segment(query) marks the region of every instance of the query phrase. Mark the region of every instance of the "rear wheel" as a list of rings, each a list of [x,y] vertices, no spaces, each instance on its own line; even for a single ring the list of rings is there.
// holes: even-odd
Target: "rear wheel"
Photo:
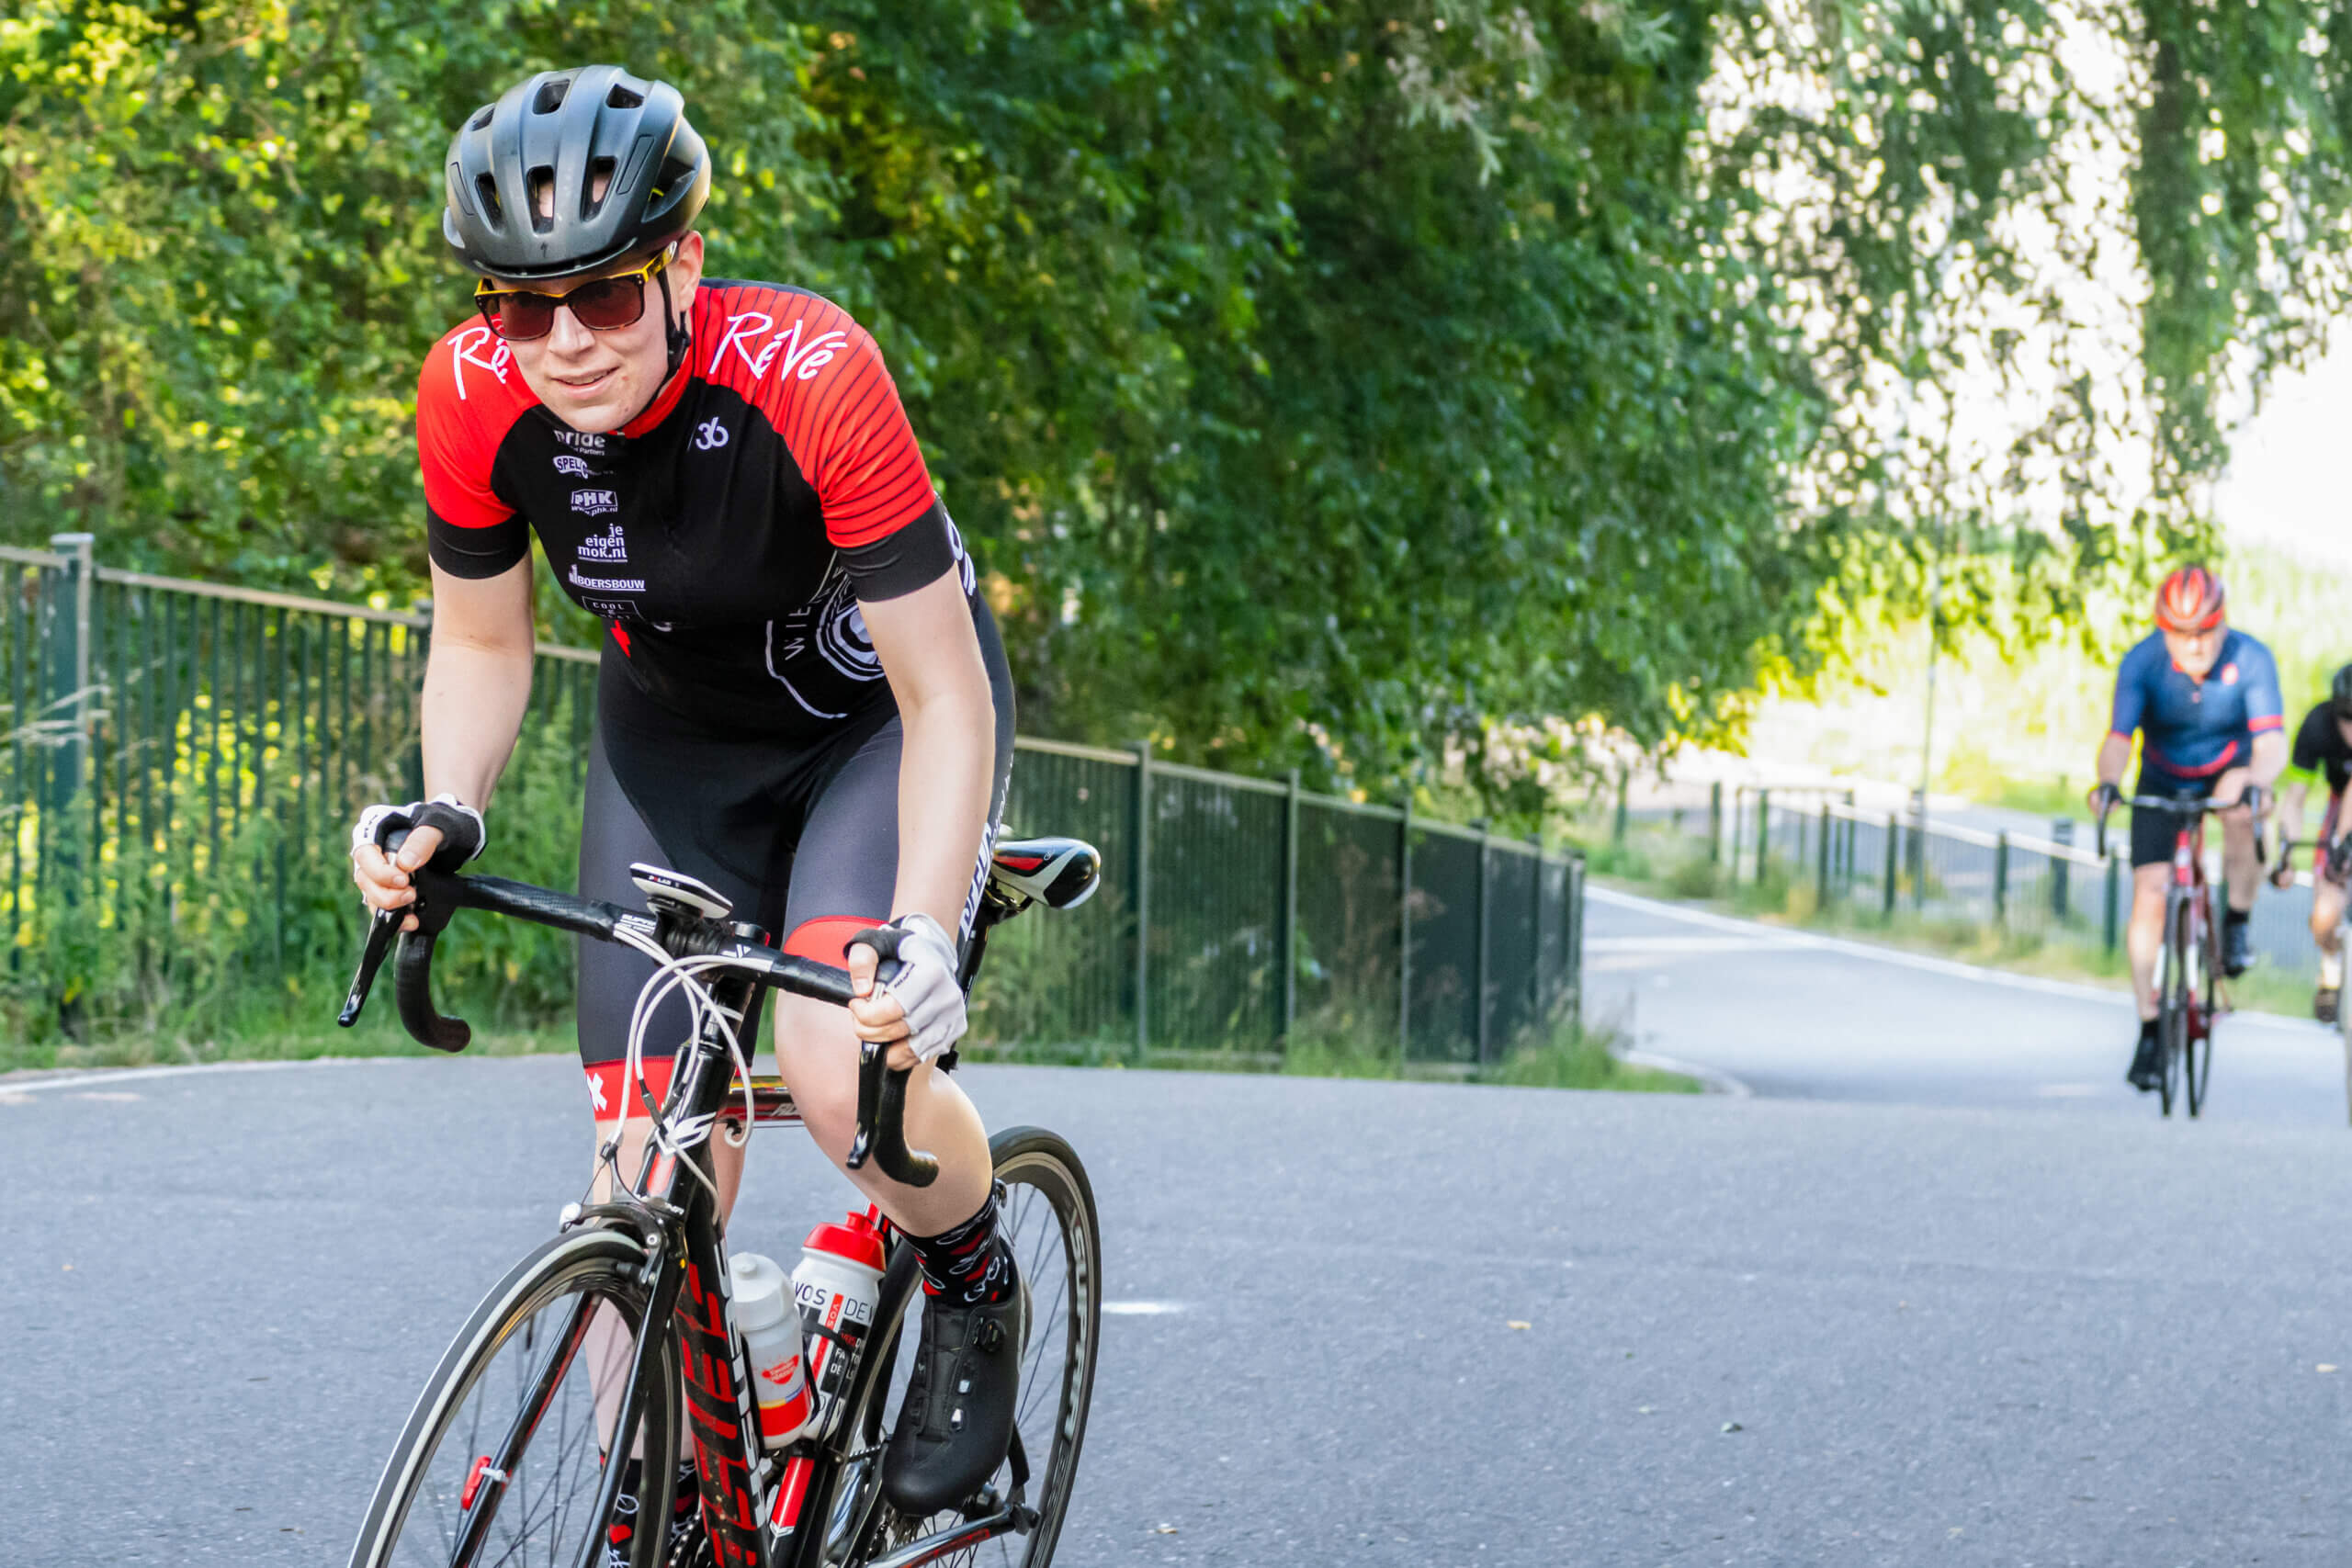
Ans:
[[[2347,1005],[2339,998],[2337,1023],[2343,1043],[2345,1056],[2347,1120],[2352,1122],[2352,1005]],[[2344,940],[2346,928],[2339,926],[2339,941]]]
[[[641,1244],[615,1231],[582,1229],[558,1237],[525,1259],[486,1297],[449,1348],[416,1404],[384,1471],[349,1562],[353,1568],[452,1568],[452,1564],[579,1563],[608,1523],[597,1511],[606,1453],[617,1448],[610,1433],[647,1301],[637,1279],[645,1260]],[[675,1341],[664,1335],[639,1424],[640,1452],[666,1457],[643,1467],[642,1518],[667,1521],[681,1415]],[[667,1528],[649,1528],[634,1533],[630,1568],[658,1568]]]
[[[939,1550],[923,1562],[1043,1568],[1051,1561],[1068,1507],[1085,1430],[1099,1338],[1101,1266],[1099,1223],[1090,1182],[1075,1154],[1060,1136],[1037,1128],[1013,1128],[990,1139],[996,1178],[1005,1188],[999,1220],[1031,1301],[1029,1330],[1016,1400],[1016,1450],[966,1509],[917,1519],[899,1515],[880,1497],[881,1445],[895,1423],[910,1371],[924,1300],[919,1287],[885,1292],[871,1342],[877,1355],[865,1397],[853,1412],[853,1460],[843,1468],[828,1517],[831,1529],[823,1561],[828,1564],[862,1564],[929,1541]],[[1032,1514],[1025,1526],[968,1545],[955,1544],[957,1527],[1017,1501]],[[912,1269],[911,1249],[903,1249],[892,1268]]]

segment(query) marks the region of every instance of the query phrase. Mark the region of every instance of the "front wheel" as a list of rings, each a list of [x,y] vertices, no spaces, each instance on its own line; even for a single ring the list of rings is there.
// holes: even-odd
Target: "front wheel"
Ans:
[[[2202,925],[2201,940],[2197,943],[2194,975],[2201,988],[2191,999],[2191,1011],[2184,1035],[2183,1084],[2187,1095],[2188,1113],[2193,1119],[2199,1116],[2206,1101],[2211,1062],[2214,1031],[2221,1007],[2219,986],[2221,968],[2215,930],[2209,918]]]
[[[615,1443],[611,1431],[647,1305],[642,1243],[616,1231],[587,1228],[560,1236],[531,1254],[490,1292],[448,1348],[420,1397],[383,1472],[350,1559],[351,1568],[489,1568],[495,1563],[581,1563],[607,1524],[597,1509],[608,1452],[665,1455],[664,1461],[644,1465],[639,1504],[646,1520],[667,1520],[680,1429],[680,1382],[673,1337],[662,1336],[634,1445]],[[656,1527],[633,1532],[630,1568],[658,1568],[668,1531]]]
[[[965,1568],[973,1564],[1045,1568],[1051,1561],[1069,1506],[1086,1425],[1098,1348],[1101,1298],[1101,1240],[1095,1201],[1083,1167],[1066,1141],[1051,1132],[1025,1127],[1004,1130],[990,1139],[995,1177],[1005,1187],[999,1220],[1031,1301],[1029,1331],[1016,1398],[1015,1450],[1026,1482],[1017,1487],[1016,1458],[1011,1455],[967,1512],[977,1515],[1016,1500],[1032,1513],[1023,1527],[965,1545],[956,1540],[966,1516],[951,1512],[922,1519],[900,1516],[880,1497],[880,1448],[894,1425],[910,1371],[924,1299],[918,1286],[885,1291],[871,1340],[872,1375],[851,1419],[854,1459],[843,1469],[828,1517],[831,1530],[821,1560],[831,1568],[853,1568],[930,1542],[936,1553],[920,1559]]]
[[[2195,951],[2194,908],[2186,898],[2176,897],[2169,908],[2159,990],[2160,1094],[2162,1115],[2171,1117],[2180,1089],[2181,1068],[2191,1033],[2190,1012],[2194,1000],[2190,975]]]

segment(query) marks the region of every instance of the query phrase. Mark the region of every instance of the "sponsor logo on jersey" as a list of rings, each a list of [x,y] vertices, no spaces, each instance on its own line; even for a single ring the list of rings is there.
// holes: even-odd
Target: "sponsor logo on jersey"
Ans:
[[[503,385],[513,361],[510,348],[484,324],[460,332],[451,342],[453,380],[461,401],[469,398],[464,367],[470,365],[492,375]],[[497,344],[493,351],[489,348],[493,342]]]
[[[645,580],[600,577],[584,575],[575,564],[568,571],[568,581],[573,585],[591,592],[641,593],[646,591]]]
[[[620,509],[616,491],[607,489],[584,489],[572,491],[571,502],[574,511],[588,515],[598,515],[616,513]]]
[[[719,419],[714,418],[697,426],[694,442],[695,448],[699,451],[708,451],[727,446],[730,438],[728,431]]]
[[[2221,674],[2222,682],[2225,685],[2233,685],[2238,682],[2240,674],[2239,666],[2233,662],[2223,666]]]
[[[621,525],[616,522],[608,525],[605,532],[582,540],[577,548],[577,555],[581,560],[607,564],[624,564],[628,558],[626,541]]]
[[[559,454],[553,459],[553,466],[556,472],[566,476],[584,479],[591,477],[592,471],[589,466],[582,458],[567,454]]]
[[[773,368],[779,381],[788,378],[808,380],[848,345],[847,333],[835,328],[802,342],[806,321],[797,317],[784,331],[775,331],[775,318],[763,311],[747,311],[731,315],[709,361],[708,373],[715,373],[730,347],[755,378],[764,378]],[[755,341],[771,333],[764,342]]]
[[[560,427],[551,432],[555,441],[594,457],[602,455],[606,449],[607,437],[605,434],[578,432],[566,427]]]

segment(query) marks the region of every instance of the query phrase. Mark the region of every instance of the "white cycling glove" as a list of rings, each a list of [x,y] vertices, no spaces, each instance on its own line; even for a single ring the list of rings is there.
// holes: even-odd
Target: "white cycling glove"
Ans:
[[[955,942],[933,918],[920,912],[899,917],[883,929],[894,932],[899,970],[888,982],[878,982],[876,988],[899,1000],[909,1030],[908,1042],[921,1060],[933,1060],[956,1044],[967,1029],[966,998],[958,978],[960,964]]]
[[[441,830],[442,842],[432,860],[444,870],[452,870],[479,854],[486,842],[486,829],[480,812],[458,800],[453,794],[444,793],[428,801],[396,806],[377,803],[364,809],[352,832],[352,853],[356,857],[362,846],[380,846],[384,837],[395,829],[431,827]]]

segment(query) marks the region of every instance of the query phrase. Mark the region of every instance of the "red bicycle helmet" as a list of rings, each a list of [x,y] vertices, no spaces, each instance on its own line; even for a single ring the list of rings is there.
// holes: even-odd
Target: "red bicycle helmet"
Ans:
[[[2166,631],[2188,634],[2202,633],[2222,624],[2226,617],[2225,592],[2221,578],[2200,565],[2177,569],[2163,581],[2157,594],[2154,618],[2158,626]]]

